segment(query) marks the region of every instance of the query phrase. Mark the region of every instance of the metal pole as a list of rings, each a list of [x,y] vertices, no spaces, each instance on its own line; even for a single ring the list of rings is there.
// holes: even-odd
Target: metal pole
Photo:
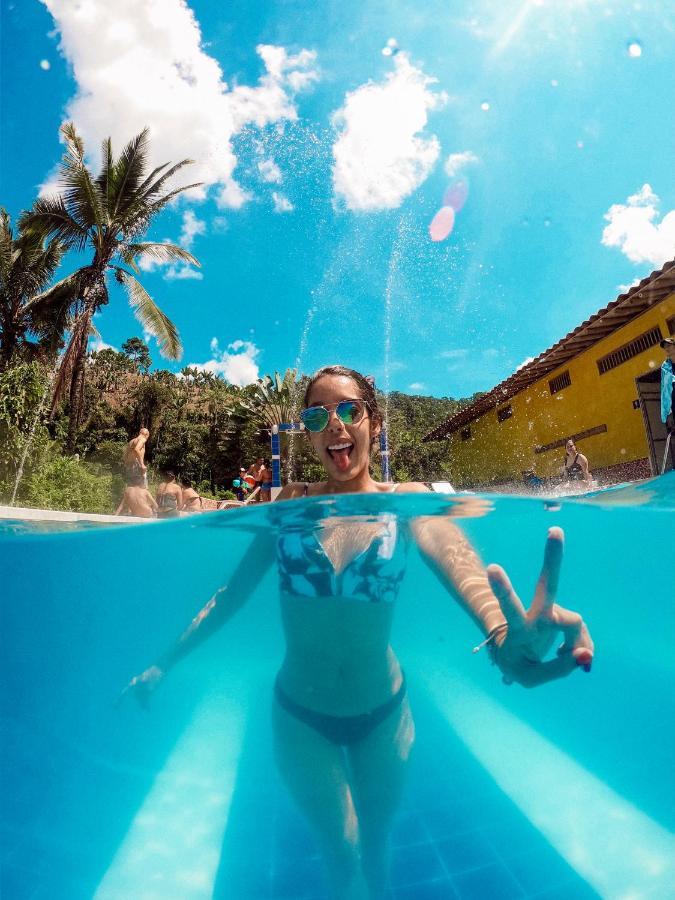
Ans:
[[[672,435],[672,431],[669,430],[667,436],[664,455],[660,474],[662,475],[665,473],[670,446]]]
[[[382,460],[381,469],[382,467],[382,477],[384,482],[391,482],[390,458],[387,430],[384,424],[381,429],[379,441],[380,445],[380,452]]]
[[[271,430],[271,446],[272,468],[272,488],[281,488],[281,465],[279,425],[274,424]]]

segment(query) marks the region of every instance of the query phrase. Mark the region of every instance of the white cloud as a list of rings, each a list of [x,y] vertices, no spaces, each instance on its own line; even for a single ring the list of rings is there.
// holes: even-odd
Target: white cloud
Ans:
[[[468,165],[477,163],[481,160],[471,151],[467,150],[462,152],[449,155],[444,165],[445,172],[449,178],[453,178],[463,169]]]
[[[415,390],[417,391],[422,390],[426,388],[425,384],[421,382],[413,382],[408,386],[409,390]]]
[[[515,372],[519,371],[530,363],[534,361],[534,357],[528,356],[515,368]]]
[[[604,217],[609,223],[603,230],[602,244],[609,247],[619,247],[622,253],[633,263],[649,263],[657,268],[675,256],[675,210],[670,211],[657,222],[659,199],[649,184],[645,183],[638,193],[630,196],[625,204],[613,204]]]
[[[193,197],[204,198],[210,186],[217,189],[217,203],[234,209],[243,205],[250,197],[233,176],[237,163],[231,139],[249,124],[261,126],[298,118],[294,96],[318,80],[315,52],[306,50],[291,55],[282,47],[259,45],[256,49],[266,70],[255,86],[239,85],[230,90],[218,62],[204,51],[199,23],[184,0],[118,0],[111,4],[104,0],[42,0],[53,16],[60,39],[60,50],[71,65],[78,91],[66,105],[66,117],[74,121],[88,148],[93,152],[109,134],[116,152],[146,125],[151,128],[151,165],[191,158],[197,162],[178,175],[175,183],[204,182],[203,187],[192,191]],[[42,191],[55,188],[53,180],[49,178]]]
[[[439,156],[440,144],[435,136],[424,137],[419,134],[426,127],[429,112],[440,107],[446,100],[446,94],[432,92],[430,87],[436,81],[412,65],[405,52],[394,56],[394,71],[387,74],[383,82],[369,81],[346,95],[344,105],[333,114],[332,121],[339,134],[333,148],[333,184],[335,195],[351,210],[376,210],[396,208],[427,178]]]
[[[271,193],[274,206],[274,212],[281,213],[290,212],[294,210],[294,205],[283,195],[275,191]]]
[[[640,283],[641,279],[636,277],[631,283],[627,284],[621,284],[617,285],[617,290],[620,294],[628,292],[632,287],[636,286]]]
[[[258,163],[258,170],[263,181],[270,183],[281,183],[282,179],[281,171],[276,163],[270,159],[265,159]]]
[[[467,356],[469,351],[466,349],[454,349],[450,350],[442,351],[439,353],[439,357],[445,359],[459,359],[463,358]]]
[[[177,280],[203,280],[203,275],[201,271],[196,269],[191,266],[185,264],[183,265],[169,265],[163,273],[163,278],[168,281]]]
[[[210,343],[212,358],[204,363],[190,363],[189,367],[219,375],[223,377],[230,383],[241,387],[256,381],[259,376],[259,370],[256,359],[260,352],[259,348],[252,342],[243,340],[236,340],[229,344],[226,350],[220,350],[218,338],[214,337]]]
[[[206,225],[205,221],[198,219],[193,210],[187,210],[183,212],[183,220],[181,233],[179,239],[180,245],[187,250],[191,250],[196,236],[206,234]]]
[[[103,341],[101,337],[98,337],[90,341],[88,348],[90,352],[99,352],[106,349],[113,350],[119,353],[118,348]]]

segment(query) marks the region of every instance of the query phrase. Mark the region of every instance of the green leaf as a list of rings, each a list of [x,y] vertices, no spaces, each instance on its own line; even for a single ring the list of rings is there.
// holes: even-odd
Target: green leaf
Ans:
[[[159,345],[161,355],[166,358],[178,360],[182,354],[182,348],[176,327],[170,319],[164,314],[137,279],[123,270],[118,270],[123,273],[124,282],[128,292],[130,304],[140,324],[155,337]]]

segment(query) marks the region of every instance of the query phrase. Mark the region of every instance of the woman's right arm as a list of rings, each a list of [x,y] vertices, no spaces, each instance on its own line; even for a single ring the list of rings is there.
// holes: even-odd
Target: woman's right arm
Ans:
[[[218,589],[196,616],[174,645],[161,655],[156,663],[132,679],[122,693],[133,692],[144,706],[149,695],[175,664],[188,655],[230,619],[245,603],[258,586],[274,561],[276,544],[274,533],[256,534],[244,553],[242,559],[226,585]],[[255,564],[251,564],[251,559],[255,559]]]

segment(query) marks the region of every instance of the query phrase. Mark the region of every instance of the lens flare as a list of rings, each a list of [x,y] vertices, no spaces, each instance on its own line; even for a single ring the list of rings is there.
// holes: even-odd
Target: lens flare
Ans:
[[[450,206],[444,206],[436,213],[429,226],[429,233],[432,241],[439,242],[446,239],[452,231],[455,220],[455,210]]]
[[[469,189],[468,178],[462,177],[449,185],[445,192],[442,202],[444,206],[452,207],[455,213],[460,212],[468,199]]]

